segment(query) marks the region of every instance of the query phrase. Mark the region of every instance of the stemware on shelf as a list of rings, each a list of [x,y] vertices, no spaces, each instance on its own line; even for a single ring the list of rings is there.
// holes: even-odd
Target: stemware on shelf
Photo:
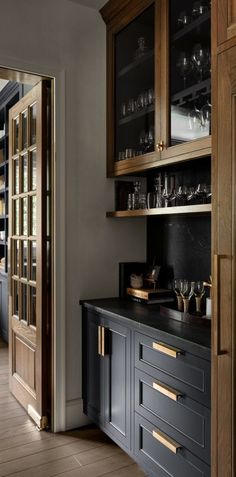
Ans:
[[[209,2],[202,0],[198,0],[194,2],[192,9],[192,15],[193,19],[194,19],[202,15],[208,11],[210,6],[209,7]]]
[[[180,293],[183,300],[184,309],[184,313],[187,313],[189,309],[189,304],[190,300],[193,295],[193,291],[195,282],[191,282],[187,280],[180,280]]]
[[[135,210],[140,208],[140,196],[141,182],[139,181],[135,181],[134,184],[134,193],[132,195],[132,209]]]
[[[178,70],[180,75],[183,79],[183,84],[185,90],[187,83],[187,78],[192,72],[193,65],[191,59],[191,58],[186,52],[182,51],[179,56],[176,66]]]
[[[208,100],[207,101],[202,107],[200,111],[201,112],[202,120],[202,125],[209,133],[210,135],[211,131],[211,118],[212,106]]]
[[[201,311],[201,304],[202,298],[205,292],[204,287],[204,282],[202,281],[196,281],[195,283],[194,281],[193,293],[195,298],[196,306],[196,310],[199,314]]]
[[[147,207],[150,208],[158,208],[162,207],[162,202],[163,200],[161,191],[162,187],[161,180],[161,172],[154,180],[154,192],[149,192],[147,195]]]
[[[181,282],[184,280],[179,279],[175,279],[173,282],[173,289],[176,295],[178,308],[178,311],[182,311],[183,307],[183,300],[180,291]]]
[[[208,48],[204,48],[201,44],[202,43],[197,43],[194,47],[192,53],[191,59],[195,74],[198,76],[198,81],[201,82],[205,76],[209,76],[210,72],[210,53]]]
[[[164,187],[162,191],[162,196],[164,200],[164,206],[167,207],[169,206],[170,202],[173,197],[174,192],[175,188],[175,176],[173,175],[168,175],[166,172],[164,175]]]
[[[185,10],[183,11],[181,11],[178,16],[177,20],[177,24],[179,27],[183,27],[187,25],[191,22],[191,18],[187,13]]]
[[[200,131],[202,128],[202,115],[199,109],[195,106],[194,107],[194,108],[190,111],[188,115],[189,129],[196,133]]]
[[[138,47],[135,52],[135,58],[136,60],[142,57],[147,52],[148,48],[146,44],[146,40],[145,37],[141,36],[143,37],[139,37],[137,41],[138,41]]]

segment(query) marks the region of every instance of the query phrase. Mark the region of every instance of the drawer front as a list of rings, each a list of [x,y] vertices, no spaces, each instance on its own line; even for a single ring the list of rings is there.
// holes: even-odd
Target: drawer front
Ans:
[[[164,433],[157,428],[151,423],[135,413],[135,454],[138,460],[148,473],[154,476],[163,477],[210,477],[210,467],[192,454],[188,450],[181,446],[177,440],[173,440],[168,433]]]
[[[145,418],[152,422],[158,427],[165,432],[171,427],[173,434],[178,437],[181,444],[190,451],[197,455],[206,462],[210,464],[210,410],[190,398],[181,390],[181,386],[178,388],[172,388],[162,381],[158,381],[150,376],[135,369],[135,410]]]
[[[172,342],[154,339],[139,333],[135,333],[135,367],[153,376],[157,379],[161,379],[164,373],[168,377],[170,386],[177,387],[181,386],[182,391],[190,397],[206,406],[210,407],[210,387],[211,383],[210,374],[210,362],[207,361],[186,351],[183,347],[176,349]]]

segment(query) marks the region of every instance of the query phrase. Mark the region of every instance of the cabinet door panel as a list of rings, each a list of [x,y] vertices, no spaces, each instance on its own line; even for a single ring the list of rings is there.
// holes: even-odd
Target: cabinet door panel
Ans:
[[[83,321],[84,336],[86,341],[86,345],[83,362],[84,370],[83,368],[84,378],[84,397],[86,401],[86,408],[85,410],[88,416],[97,423],[102,423],[102,402],[103,384],[102,363],[102,359],[98,352],[98,327],[100,323],[99,317],[95,313],[85,311]]]
[[[217,41],[219,45],[223,43],[231,38],[236,37],[236,5],[234,0],[219,0],[215,2],[215,7],[217,23]]]
[[[107,347],[105,359],[105,386],[104,390],[105,394],[105,426],[109,432],[110,432],[125,445],[128,447],[130,446],[130,385],[130,331],[123,327],[115,323],[106,321],[105,326],[107,338]]]

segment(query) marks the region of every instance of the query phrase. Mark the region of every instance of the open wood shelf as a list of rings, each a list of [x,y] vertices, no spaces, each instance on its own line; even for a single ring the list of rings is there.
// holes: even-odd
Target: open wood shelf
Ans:
[[[106,217],[115,217],[119,218],[126,217],[133,217],[156,216],[161,215],[184,214],[192,214],[211,213],[212,208],[212,204],[201,204],[197,205],[193,205],[181,206],[151,209],[126,210],[122,211],[112,211],[106,213]]]

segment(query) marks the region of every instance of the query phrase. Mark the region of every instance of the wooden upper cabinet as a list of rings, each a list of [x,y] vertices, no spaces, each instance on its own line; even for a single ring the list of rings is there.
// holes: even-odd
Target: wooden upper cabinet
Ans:
[[[236,4],[235,0],[216,0],[216,4],[214,9],[216,14],[215,22],[217,26],[217,44],[220,45],[228,40],[233,39],[231,38],[236,38]]]
[[[107,25],[107,176],[123,175],[170,163],[211,154],[211,86],[210,73],[211,69],[210,18],[210,1],[198,2],[183,0],[177,2],[173,0],[122,0],[111,0],[102,8],[101,13]]]

